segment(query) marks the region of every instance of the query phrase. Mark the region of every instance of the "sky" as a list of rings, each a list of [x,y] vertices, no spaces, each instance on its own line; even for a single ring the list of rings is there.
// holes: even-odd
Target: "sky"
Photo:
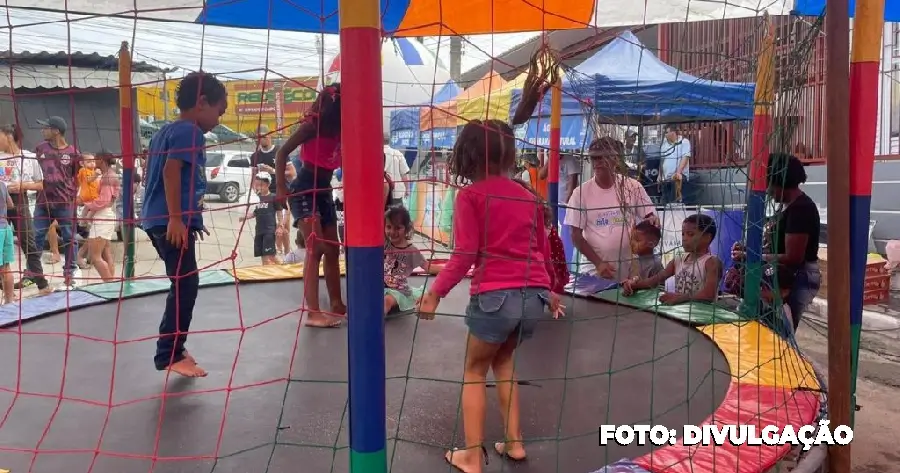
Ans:
[[[263,77],[266,69],[270,71],[268,76],[281,75],[288,77],[319,74],[321,57],[317,43],[318,34],[225,28],[183,23],[170,23],[105,17],[65,19],[64,14],[3,8],[0,20],[0,49],[16,52],[65,51],[116,55],[122,41],[127,41],[133,45],[133,59],[167,68],[178,67],[181,71],[202,69],[231,78],[259,79]],[[537,35],[528,34],[483,35],[466,37],[463,43],[462,71],[466,71]],[[427,37],[424,41],[430,50],[434,51],[445,66],[449,65],[449,37]],[[328,34],[324,39],[324,58],[326,65],[339,49],[338,36]]]

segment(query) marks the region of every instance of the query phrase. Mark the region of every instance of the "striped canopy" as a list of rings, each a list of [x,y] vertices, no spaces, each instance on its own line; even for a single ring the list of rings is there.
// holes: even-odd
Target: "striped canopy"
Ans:
[[[464,124],[467,120],[460,116],[461,111],[472,113],[478,107],[467,104],[472,101],[480,101],[481,105],[485,103],[484,97],[489,96],[492,92],[501,90],[507,83],[498,73],[491,71],[484,76],[453,99],[449,101],[430,107],[423,108],[420,117],[420,126],[422,131],[440,128],[454,128],[460,124]],[[480,118],[476,112],[474,118]]]
[[[741,0],[715,1],[677,0],[647,0],[640,2],[629,0],[498,0],[381,0],[382,22],[386,34],[396,36],[438,36],[525,32],[693,21],[759,16],[764,11],[774,15],[790,14],[795,0]],[[324,33],[339,33],[338,0],[102,0],[7,0],[6,7],[35,9],[95,15],[115,15],[124,17],[200,23],[219,26]]]

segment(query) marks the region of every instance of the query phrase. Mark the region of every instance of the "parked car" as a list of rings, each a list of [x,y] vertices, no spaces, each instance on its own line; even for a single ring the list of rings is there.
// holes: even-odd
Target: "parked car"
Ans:
[[[218,194],[224,203],[233,203],[249,191],[252,177],[250,174],[251,170],[251,164],[250,160],[252,153],[248,151],[220,150],[212,151],[208,150],[206,154],[206,164],[207,194]]]
[[[217,137],[220,143],[226,144],[233,143],[249,143],[251,144],[255,141],[242,133],[235,131],[224,125],[220,124],[211,130]]]
[[[204,134],[206,145],[215,145],[219,143],[220,139],[214,132],[208,132]],[[147,142],[149,147],[149,138],[152,138],[152,135],[156,133],[161,127],[171,122],[172,121],[166,120],[158,120],[147,124],[156,128],[148,139]],[[143,141],[143,131],[142,133],[142,143]]]

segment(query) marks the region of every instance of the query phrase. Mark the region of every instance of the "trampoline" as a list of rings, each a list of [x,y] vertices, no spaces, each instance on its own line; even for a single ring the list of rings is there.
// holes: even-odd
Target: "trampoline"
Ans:
[[[106,288],[80,290],[96,298],[83,307],[47,316],[0,331],[0,358],[11,361],[0,367],[0,453],[0,468],[18,472],[173,473],[216,472],[348,471],[347,329],[312,329],[300,326],[301,295],[298,266],[240,269],[235,279],[226,271],[204,274],[188,347],[211,375],[198,381],[171,377],[163,397],[164,373],[153,371],[152,356],[164,295],[158,283],[147,295],[131,287],[122,302]],[[815,375],[793,348],[756,322],[701,323],[684,317],[640,311],[642,298],[621,299],[613,289],[598,296],[570,298],[567,318],[544,322],[518,353],[522,423],[530,460],[513,466],[489,451],[491,465],[484,471],[575,472],[713,471],[759,472],[786,452],[774,447],[655,448],[637,445],[597,447],[600,424],[662,424],[673,426],[710,422],[801,425],[813,422],[820,406]],[[388,461],[391,472],[449,471],[442,454],[447,447],[461,445],[462,434],[459,405],[466,332],[462,316],[469,298],[466,280],[440,306],[441,317],[429,322],[406,315],[386,320]],[[486,443],[503,438],[494,393],[489,389]],[[615,305],[601,299],[620,299]]]

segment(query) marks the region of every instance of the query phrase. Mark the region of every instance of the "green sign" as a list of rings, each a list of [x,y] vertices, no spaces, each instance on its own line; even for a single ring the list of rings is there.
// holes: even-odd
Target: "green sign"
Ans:
[[[238,92],[236,99],[238,104],[276,103],[276,90],[272,89],[267,89],[264,94],[262,90],[249,92]],[[317,95],[316,91],[310,88],[300,87],[302,88],[283,88],[283,102],[286,104],[302,102],[310,102],[314,101]]]

